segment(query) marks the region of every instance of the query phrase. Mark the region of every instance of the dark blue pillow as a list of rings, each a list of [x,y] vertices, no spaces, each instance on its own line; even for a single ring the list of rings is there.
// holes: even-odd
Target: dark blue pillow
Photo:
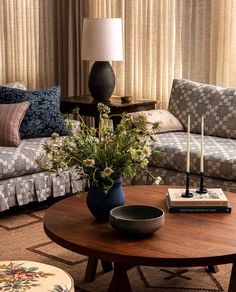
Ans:
[[[35,98],[34,97],[34,96],[29,93],[29,92],[25,90],[21,90],[16,88],[12,88],[3,86],[0,86],[0,102],[1,104],[5,104],[18,103],[26,101],[30,101]]]
[[[61,91],[59,86],[49,87],[50,88],[41,89],[33,91],[27,91],[19,90],[14,88],[0,87],[0,103],[17,103],[25,101],[29,101],[31,104],[25,115],[20,128],[20,134],[22,139],[44,137],[49,137],[54,131],[60,135],[67,135],[70,133],[60,112],[60,97]]]

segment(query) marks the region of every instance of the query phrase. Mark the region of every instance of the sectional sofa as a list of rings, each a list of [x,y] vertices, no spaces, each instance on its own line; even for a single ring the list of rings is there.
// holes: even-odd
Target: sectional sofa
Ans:
[[[159,161],[151,158],[150,165],[150,170],[156,175],[162,177],[161,184],[167,184],[184,185],[185,181],[186,160],[187,128],[187,123],[188,115],[191,115],[191,149],[190,170],[191,174],[190,183],[192,186],[197,187],[199,183],[200,163],[200,150],[201,116],[205,117],[205,148],[204,165],[205,183],[207,187],[219,187],[225,190],[236,192],[236,88],[225,88],[204,84],[182,79],[173,81],[168,110],[168,115],[173,116],[178,122],[175,126],[176,121],[172,123],[172,129],[165,129],[165,125],[160,124],[162,132],[157,134],[157,142],[153,142],[152,146],[161,150],[163,156]],[[162,116],[155,110],[146,114],[149,120],[162,122]],[[142,172],[134,183],[152,183],[152,179]],[[179,122],[182,124],[182,130],[179,124]]]
[[[157,135],[157,141],[151,145],[161,150],[162,155],[160,160],[150,159],[150,171],[156,175],[162,178],[161,184],[184,185],[185,181],[187,135],[186,131],[188,114],[191,116],[191,176],[190,181],[191,185],[197,187],[199,183],[200,155],[200,138],[201,116],[205,116],[205,154],[204,161],[205,183],[207,187],[219,187],[229,191],[236,192],[236,88],[224,88],[175,78],[173,82],[168,110],[153,110],[144,113],[149,121],[160,121],[160,131]],[[50,137],[23,139],[18,147],[0,147],[0,212],[17,205],[24,205],[33,201],[43,201],[50,197],[63,196],[74,191],[71,186],[71,176],[69,172],[65,172],[58,176],[42,172],[35,160],[42,156],[42,145],[48,141]],[[152,184],[152,179],[145,173],[141,171],[134,181],[125,183],[144,184]],[[83,190],[85,182],[78,180],[76,184],[76,190]]]

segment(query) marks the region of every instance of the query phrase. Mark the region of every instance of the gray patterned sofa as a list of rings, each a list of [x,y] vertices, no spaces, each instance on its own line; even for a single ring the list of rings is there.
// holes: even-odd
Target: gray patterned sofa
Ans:
[[[71,189],[71,178],[69,172],[65,172],[58,176],[54,175],[49,175],[48,172],[42,172],[35,160],[42,156],[42,145],[51,138],[35,138],[22,140],[18,147],[0,147],[0,211],[4,211],[14,206],[19,206],[27,204],[34,201],[40,202],[45,200],[50,197],[58,197],[75,191]],[[77,190],[82,190],[82,182],[78,180],[76,187]]]
[[[196,187],[199,183],[200,155],[200,147],[201,116],[205,116],[205,152],[204,161],[205,183],[207,187],[220,187],[225,190],[236,192],[236,88],[224,88],[190,81],[181,79],[179,80],[175,79],[173,82],[168,111],[176,117],[183,125],[185,131],[175,131],[158,133],[158,141],[152,144],[163,152],[161,161],[151,160],[150,165],[150,170],[157,175],[162,176],[162,184],[173,184],[184,185],[185,180],[186,158],[186,150],[187,134],[186,132],[188,115],[191,114],[191,163],[190,167],[191,175],[190,182],[192,186]],[[138,183],[152,183],[151,178],[142,173],[138,179]],[[157,115],[156,120],[159,120]]]
[[[59,197],[72,192],[84,189],[83,181],[79,180],[71,184],[71,174],[68,172],[64,172],[57,176],[52,174],[50,176],[47,172],[43,172],[35,161],[42,157],[43,152],[42,145],[52,138],[39,135],[40,138],[32,138],[21,140],[19,147],[12,147],[0,146],[0,212],[7,210],[14,206],[20,206],[35,201],[41,202],[51,197]],[[60,102],[59,98],[60,90],[56,87],[40,90],[43,91],[42,96],[32,96],[21,81],[0,86],[1,91],[0,96],[0,104],[9,103],[16,103],[12,99],[20,98],[20,102],[25,100],[26,96],[32,97],[31,106],[34,102],[34,107],[37,114],[44,115],[43,123],[38,122],[36,118],[36,114],[32,112],[32,121],[35,125],[30,124],[31,132],[38,123],[40,129],[44,128],[53,132],[54,130],[48,122],[48,119],[54,119],[55,123],[59,123],[61,118],[60,115]],[[29,135],[29,127],[25,133]],[[8,103],[4,98],[11,99]],[[49,107],[51,107],[51,114],[49,114]],[[54,94],[46,96],[50,92]],[[20,96],[21,91],[24,99]],[[57,113],[58,119],[55,118]],[[76,121],[74,125],[76,128]]]
[[[191,114],[191,185],[197,187],[199,182],[200,154],[200,130],[201,116],[205,115],[205,155],[204,160],[205,176],[205,182],[207,187],[221,187],[225,190],[236,192],[236,88],[223,88],[210,85],[202,84],[186,80],[174,80],[172,87],[168,112],[178,119],[176,127],[176,122],[168,116],[169,122],[164,124],[163,132],[157,134],[158,141],[151,145],[161,150],[162,154],[162,158],[159,162],[154,159],[150,160],[150,170],[156,175],[162,177],[162,184],[177,184],[184,185],[185,180],[186,152],[186,131],[188,114]],[[71,179],[70,174],[66,172],[59,176],[51,175],[40,170],[35,160],[41,156],[42,152],[42,144],[51,138],[36,138],[23,140],[17,148],[13,147],[0,147],[0,212],[17,205],[23,205],[33,201],[43,201],[50,197],[54,197],[63,196],[67,193],[74,192],[71,188]],[[134,183],[151,184],[153,180],[145,174],[141,172]],[[157,116],[153,119],[159,120],[160,116],[164,111],[155,110]],[[82,181],[78,181],[77,190],[82,189],[84,186]],[[128,181],[125,183],[132,183]]]

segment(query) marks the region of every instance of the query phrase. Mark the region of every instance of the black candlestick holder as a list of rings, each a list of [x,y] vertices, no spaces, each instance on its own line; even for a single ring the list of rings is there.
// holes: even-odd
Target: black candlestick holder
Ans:
[[[204,174],[202,171],[200,174],[200,184],[199,189],[196,190],[197,193],[202,194],[206,194],[208,192],[206,188],[204,186]]]
[[[181,196],[185,198],[189,198],[193,197],[193,192],[192,194],[189,190],[189,174],[190,176],[189,172],[186,172],[186,189],[184,193],[183,192]]]

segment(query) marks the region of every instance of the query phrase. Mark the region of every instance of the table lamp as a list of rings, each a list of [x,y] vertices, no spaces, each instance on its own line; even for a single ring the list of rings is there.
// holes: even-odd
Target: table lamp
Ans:
[[[96,100],[103,101],[108,100],[111,96],[115,87],[115,74],[109,61],[123,61],[123,49],[122,26],[122,22],[121,18],[84,18],[82,44],[82,59],[95,61],[91,69],[88,80],[88,85],[91,96]]]

